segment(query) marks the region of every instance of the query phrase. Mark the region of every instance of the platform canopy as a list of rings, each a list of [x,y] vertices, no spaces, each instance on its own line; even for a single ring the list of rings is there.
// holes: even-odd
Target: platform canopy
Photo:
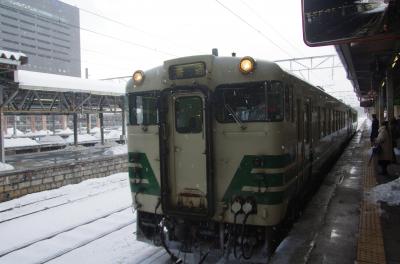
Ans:
[[[125,88],[125,84],[111,81],[85,79],[74,77],[21,70],[16,70],[2,77],[3,81],[0,85],[3,100],[0,106],[5,114],[11,115],[28,114],[62,114],[85,113],[121,112],[124,108]]]
[[[29,90],[56,92],[88,93],[96,95],[122,96],[125,92],[125,87],[122,85],[111,81],[101,80],[93,80],[67,76],[21,70],[14,71],[14,81],[18,83],[20,89]]]

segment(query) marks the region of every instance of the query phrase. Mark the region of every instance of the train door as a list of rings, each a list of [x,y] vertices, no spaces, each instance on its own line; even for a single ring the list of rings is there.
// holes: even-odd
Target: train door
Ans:
[[[161,113],[161,126],[165,132],[160,142],[160,146],[163,150],[164,156],[159,161],[165,164],[161,167],[161,174],[162,204],[164,212],[170,214],[194,216],[206,216],[209,211],[210,184],[209,165],[210,159],[208,153],[210,153],[208,145],[209,132],[208,111],[206,111],[206,96],[201,92],[183,92],[167,93],[163,94],[161,99],[164,103],[164,113]]]

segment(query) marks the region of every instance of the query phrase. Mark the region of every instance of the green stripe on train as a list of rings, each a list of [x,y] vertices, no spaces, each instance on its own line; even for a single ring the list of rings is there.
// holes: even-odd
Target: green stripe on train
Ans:
[[[134,155],[138,156],[138,163],[143,167],[139,170],[135,172],[135,168],[131,167],[128,168],[130,183],[131,191],[137,193],[137,192],[150,195],[154,195],[159,196],[160,194],[160,186],[157,180],[145,153],[134,153],[130,152],[128,154],[130,162],[132,160],[131,156]]]
[[[288,188],[286,191],[272,192],[262,192],[242,191],[243,187],[246,186],[267,189],[270,187],[278,187],[282,186],[295,175],[292,169],[290,175],[282,173],[260,174],[252,174],[251,171],[254,167],[254,162],[255,158],[262,158],[262,168],[283,168],[290,164],[293,160],[290,155],[272,156],[261,156],[247,155],[242,158],[239,168],[238,168],[224,195],[223,199],[226,203],[236,196],[246,197],[247,196],[253,196],[259,204],[278,204],[283,202],[292,188]]]

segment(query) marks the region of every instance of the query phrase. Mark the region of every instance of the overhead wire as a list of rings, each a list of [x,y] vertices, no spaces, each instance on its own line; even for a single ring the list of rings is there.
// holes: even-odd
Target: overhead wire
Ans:
[[[40,18],[60,24],[75,28],[106,38],[119,41],[133,46],[138,47],[158,53],[174,57],[178,57],[178,55],[174,54],[152,47],[139,43],[138,43],[123,39],[96,31],[94,30],[69,23],[61,21],[61,19],[58,20],[49,18],[45,16],[37,14],[38,13],[31,12],[21,9],[6,5],[0,3],[0,7],[2,7],[17,12],[24,14],[32,15]]]
[[[227,6],[223,4],[220,0],[215,0],[216,2],[226,10],[236,17],[238,19],[256,32],[269,42],[276,47],[291,59],[295,58],[295,56],[293,56],[287,51],[270,38],[259,29],[254,26],[249,22],[242,17]],[[302,77],[304,80],[311,81],[306,79],[300,70],[299,74],[302,76]],[[319,78],[315,76],[319,81],[321,84],[323,83]]]
[[[217,3],[233,15],[245,24],[251,28],[261,36],[272,44],[276,47],[286,55],[290,58],[291,58],[295,57],[293,56],[279,45],[274,41],[266,35],[260,30],[251,24],[238,14],[218,0],[215,0]]]
[[[242,0],[238,0],[244,5],[257,17],[267,26],[271,29],[282,39],[292,48],[298,51],[303,57],[304,55],[304,53],[297,47],[293,44],[282,34],[277,30],[276,31],[275,27],[268,22],[255,10],[248,4],[244,1]]]
[[[80,9],[79,10],[84,12],[111,22],[132,30],[140,32],[151,37],[157,38],[168,42],[176,46],[183,46],[179,44],[170,40],[170,39],[151,33],[150,33],[132,25],[128,24],[106,16],[86,9],[78,6],[76,7]],[[201,53],[201,51],[195,50],[190,48],[190,50],[194,51],[198,53]]]

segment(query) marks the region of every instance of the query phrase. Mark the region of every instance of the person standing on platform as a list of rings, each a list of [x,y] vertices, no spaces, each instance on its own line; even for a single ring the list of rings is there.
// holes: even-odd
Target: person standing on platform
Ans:
[[[374,144],[376,137],[377,139],[379,127],[379,122],[376,116],[376,114],[372,114],[372,122],[370,138],[371,144],[372,145]]]
[[[379,127],[379,132],[377,137],[375,141],[376,146],[380,145],[380,149],[377,154],[378,154],[378,163],[380,166],[382,170],[381,174],[384,175],[388,175],[387,168],[387,167],[391,162],[393,157],[392,155],[393,153],[391,139],[388,132],[388,122],[382,122],[382,124],[380,128]]]

